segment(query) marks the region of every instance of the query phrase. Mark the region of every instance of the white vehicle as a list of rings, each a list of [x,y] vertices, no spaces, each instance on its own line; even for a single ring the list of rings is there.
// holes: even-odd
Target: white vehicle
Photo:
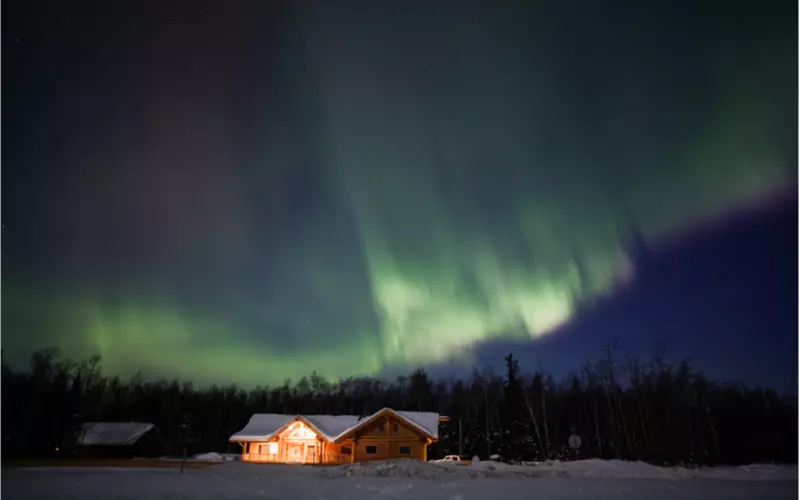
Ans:
[[[438,463],[451,463],[459,465],[471,465],[471,460],[468,456],[451,455],[447,455],[442,459],[434,460],[431,462]]]

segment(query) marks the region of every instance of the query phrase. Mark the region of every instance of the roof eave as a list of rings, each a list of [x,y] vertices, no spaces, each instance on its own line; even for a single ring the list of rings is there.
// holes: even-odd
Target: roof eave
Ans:
[[[433,435],[417,424],[392,409],[387,407],[380,410],[357,424],[352,428],[337,436],[333,442],[335,444],[339,443],[358,430],[387,413],[389,413],[417,430],[432,442],[438,441],[438,437]]]
[[[246,436],[248,435],[240,436],[235,435],[230,437],[228,441],[231,442],[242,442],[263,441],[267,441],[273,438],[275,434],[274,433],[269,435],[261,435],[255,436],[257,435]]]

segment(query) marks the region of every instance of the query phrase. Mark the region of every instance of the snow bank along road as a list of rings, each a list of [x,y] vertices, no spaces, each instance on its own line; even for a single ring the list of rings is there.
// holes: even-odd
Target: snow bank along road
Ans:
[[[682,477],[665,473],[657,478],[636,472],[624,477],[618,470],[616,474],[586,473],[573,474],[560,470],[554,474],[524,474],[483,463],[480,467],[441,466],[407,461],[393,464],[381,463],[328,468],[281,465],[264,465],[230,462],[206,469],[188,470],[182,475],[174,469],[114,468],[55,468],[3,469],[0,483],[3,500],[98,499],[215,499],[295,499],[330,500],[388,498],[421,500],[518,499],[644,499],[649,500],[670,499],[689,500],[702,498],[776,500],[798,498],[797,480],[778,475],[747,478]],[[528,467],[529,472],[540,467]]]

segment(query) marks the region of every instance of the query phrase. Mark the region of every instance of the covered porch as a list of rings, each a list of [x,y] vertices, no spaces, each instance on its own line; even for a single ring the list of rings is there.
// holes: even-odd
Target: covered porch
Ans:
[[[340,464],[351,463],[353,458],[351,449],[343,448],[351,453],[343,454],[342,447],[328,442],[302,421],[298,420],[293,422],[285,429],[268,441],[264,442],[243,442],[242,460],[250,462],[274,463],[313,464]]]

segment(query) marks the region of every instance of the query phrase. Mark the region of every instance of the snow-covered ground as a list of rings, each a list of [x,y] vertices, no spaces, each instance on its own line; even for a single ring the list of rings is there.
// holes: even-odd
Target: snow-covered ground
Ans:
[[[241,456],[240,454],[232,453],[225,453],[209,452],[207,453],[202,453],[189,456],[185,458],[178,456],[163,456],[158,458],[158,460],[169,461],[191,461],[214,462],[219,462],[239,460]],[[152,458],[144,457],[135,457],[134,460],[153,460]]]
[[[464,500],[493,498],[546,500],[575,498],[602,499],[628,498],[689,500],[697,498],[744,499],[797,499],[797,467],[756,466],[698,471],[679,469],[661,469],[644,464],[588,460],[579,462],[512,466],[485,461],[471,466],[455,466],[408,461],[376,462],[336,467],[316,467],[243,463],[236,461],[227,461],[215,467],[185,471],[182,475],[174,469],[114,468],[56,468],[2,469],[2,498],[11,499],[100,499],[146,498],[151,499],[182,498],[195,500],[237,498],[338,500],[375,498]]]
[[[193,460],[206,461],[227,461],[238,460],[241,456],[240,454],[224,453],[211,452],[207,453],[197,454],[192,457]]]
[[[628,462],[617,460],[590,459],[570,462],[551,461],[521,465],[513,465],[492,461],[475,462],[468,466],[436,461],[425,463],[408,460],[382,461],[348,465],[323,469],[321,473],[329,477],[350,476],[413,477],[431,479],[456,476],[473,478],[488,477],[507,478],[511,477],[540,478],[546,477],[577,478],[658,479],[670,480],[687,479],[711,479],[745,481],[785,480],[798,481],[798,466],[772,465],[753,465],[737,467],[725,467],[694,469],[678,467],[659,467],[641,462]]]
[[[471,468],[540,477],[574,477],[597,478],[680,479],[696,478],[705,479],[747,480],[785,480],[798,481],[798,466],[759,464],[736,467],[722,467],[691,469],[680,467],[660,467],[642,462],[629,462],[613,460],[588,459],[576,461],[550,461],[525,465],[510,465],[491,461],[474,463]]]

